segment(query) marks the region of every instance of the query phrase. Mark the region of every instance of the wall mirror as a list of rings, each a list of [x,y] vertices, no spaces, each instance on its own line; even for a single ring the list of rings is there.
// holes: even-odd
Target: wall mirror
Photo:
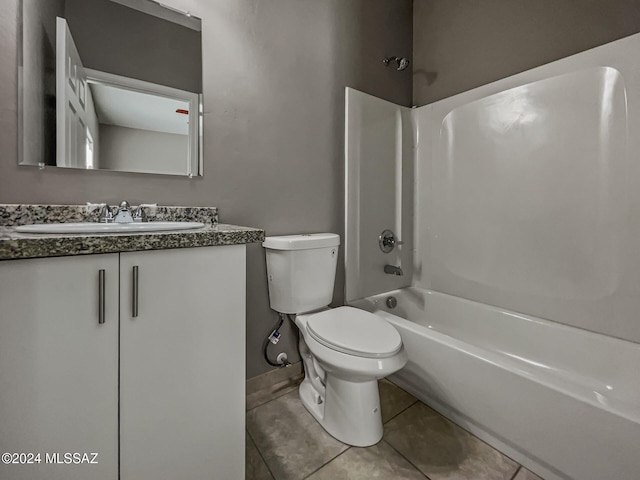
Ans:
[[[30,165],[193,176],[202,175],[202,68],[201,19],[176,11],[151,0],[21,0],[21,57],[18,63],[20,114],[20,165]]]

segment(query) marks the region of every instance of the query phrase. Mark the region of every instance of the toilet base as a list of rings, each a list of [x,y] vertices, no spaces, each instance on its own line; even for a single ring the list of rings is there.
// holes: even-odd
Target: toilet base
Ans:
[[[383,429],[381,416],[378,383],[376,379],[362,382],[357,382],[345,380],[330,374],[326,374],[325,385],[325,390],[322,395],[315,389],[305,372],[305,378],[299,388],[299,395],[302,402],[305,407],[327,432],[340,441],[349,445],[363,447],[374,445],[382,439]]]

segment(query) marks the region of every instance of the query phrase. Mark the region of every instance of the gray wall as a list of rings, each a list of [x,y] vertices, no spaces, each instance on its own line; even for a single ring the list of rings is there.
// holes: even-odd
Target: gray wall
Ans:
[[[413,102],[420,106],[617,39],[640,31],[640,0],[462,0],[414,0],[414,63]]]
[[[203,18],[203,88],[205,99],[205,177],[193,179],[100,171],[80,171],[50,168],[43,170],[17,164],[16,26],[18,0],[5,0],[0,11],[0,120],[0,203],[83,203],[87,201],[129,202],[155,202],[173,205],[218,205],[222,221],[265,228],[269,235],[328,231],[343,234],[344,186],[344,89],[347,85],[403,105],[411,104],[411,72],[399,72],[382,66],[382,57],[390,55],[411,56],[411,22],[412,4],[410,0],[178,0],[167,2]],[[249,378],[270,369],[262,360],[261,343],[277,318],[269,308],[263,249],[258,245],[248,246],[247,289],[247,373]],[[339,269],[334,300],[339,304],[343,300],[344,269]],[[284,342],[290,355],[297,358],[292,334],[287,333]]]

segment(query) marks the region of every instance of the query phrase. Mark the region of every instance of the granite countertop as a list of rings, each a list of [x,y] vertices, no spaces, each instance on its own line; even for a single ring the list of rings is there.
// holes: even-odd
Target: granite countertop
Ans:
[[[68,234],[30,234],[16,232],[15,226],[33,223],[51,223],[89,221],[94,221],[97,214],[80,205],[0,205],[0,260],[123,252],[180,248],[242,244],[260,242],[264,240],[265,232],[261,229],[217,223],[218,213],[216,207],[150,207],[150,221],[199,221],[206,224],[202,229],[162,232]]]

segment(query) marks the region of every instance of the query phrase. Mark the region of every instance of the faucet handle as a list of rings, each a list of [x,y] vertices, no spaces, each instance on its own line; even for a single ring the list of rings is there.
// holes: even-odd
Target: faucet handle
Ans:
[[[155,215],[155,211],[157,207],[157,203],[152,204],[141,204],[136,207],[133,218],[134,222],[148,222],[148,215],[146,210],[147,208],[151,210],[153,215]]]
[[[114,223],[114,216],[113,211],[110,206],[106,203],[98,203],[86,202],[86,213],[92,213],[99,209],[98,217],[98,222],[103,223]]]
[[[102,223],[113,223],[114,221],[114,216],[113,211],[109,205],[105,203],[105,204],[102,205],[102,209],[100,211],[99,218],[99,222]]]

